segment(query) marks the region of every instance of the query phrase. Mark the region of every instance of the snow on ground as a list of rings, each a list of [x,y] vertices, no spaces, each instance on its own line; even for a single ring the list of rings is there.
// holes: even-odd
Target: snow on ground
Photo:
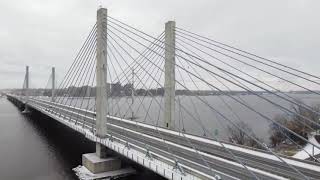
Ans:
[[[310,157],[305,151],[307,151],[309,154],[314,156],[320,154],[320,149],[316,147],[315,148],[312,144],[308,144],[302,149],[305,149],[298,152],[293,156],[292,156],[293,158],[302,159],[306,159]],[[317,141],[314,136],[313,136],[309,138],[309,141],[314,144],[318,146],[319,148],[320,146],[320,145]]]

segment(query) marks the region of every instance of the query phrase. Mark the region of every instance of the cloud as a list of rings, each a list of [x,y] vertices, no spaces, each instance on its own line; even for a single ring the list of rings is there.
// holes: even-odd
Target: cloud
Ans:
[[[18,1],[2,0],[0,4],[0,60],[1,66],[0,70],[1,88],[8,88],[21,87],[25,65],[29,65],[35,77],[33,86],[40,87],[45,86],[50,74],[51,66],[55,66],[59,77],[63,77],[88,33],[95,22],[97,9],[100,3],[109,10],[109,15],[145,31],[155,36],[164,30],[164,23],[169,20],[175,20],[178,26],[255,53],[301,69],[314,74],[319,74],[320,23],[317,18],[320,14],[318,10],[320,2],[315,0],[306,1],[302,0],[282,0],[257,1],[251,0],[235,1],[200,0],[196,1],[174,0],[164,0],[160,1],[152,0],[107,0],[103,1],[73,0],[66,1],[60,0],[53,1],[45,0],[22,0]]]

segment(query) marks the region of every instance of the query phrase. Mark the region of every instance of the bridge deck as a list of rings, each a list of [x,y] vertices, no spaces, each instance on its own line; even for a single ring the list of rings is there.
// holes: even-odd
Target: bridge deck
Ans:
[[[216,173],[224,179],[251,179],[252,177],[245,168],[231,157],[229,152],[224,148],[226,148],[234,154],[253,172],[261,179],[299,179],[300,176],[289,167],[274,156],[268,152],[255,149],[251,149],[224,142],[223,146],[218,142],[211,139],[183,133],[158,127],[113,116],[108,116],[108,136],[120,143],[124,144],[129,143],[131,147],[141,153],[146,153],[147,149],[151,152],[154,158],[170,166],[174,166],[174,159],[177,159],[186,172],[202,178],[212,178]],[[83,127],[81,131],[94,132],[95,118],[95,112],[90,111],[47,101],[39,99],[29,99],[28,104],[31,107],[61,122],[62,121],[73,124],[78,127]],[[308,161],[299,160],[288,157],[282,156],[283,160],[295,167],[304,174],[312,179],[320,179],[320,168],[318,164]],[[9,97],[19,99],[13,96]]]

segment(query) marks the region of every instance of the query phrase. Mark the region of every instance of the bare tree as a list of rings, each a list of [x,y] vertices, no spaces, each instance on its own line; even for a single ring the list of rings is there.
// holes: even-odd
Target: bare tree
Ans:
[[[236,125],[238,127],[232,126],[228,126],[229,137],[229,141],[236,144],[243,145],[256,148],[261,148],[261,146],[255,141],[258,140],[261,142],[256,136],[252,130],[247,123],[240,121],[241,122],[237,122]]]
[[[288,125],[288,121],[289,121],[286,116],[280,115],[276,115],[274,119],[277,123],[272,123],[270,126],[270,132],[271,136],[269,138],[272,146],[275,147],[287,139],[287,135],[288,137],[290,134],[286,129],[280,126],[281,125],[285,127]]]
[[[291,109],[295,113],[291,115],[278,115],[273,119],[278,123],[272,123],[270,126],[270,132],[271,136],[270,137],[271,145],[274,147],[287,140],[292,141],[301,145],[304,145],[306,142],[294,134],[295,133],[307,139],[309,133],[315,130],[319,129],[319,126],[311,122],[319,122],[320,115],[316,112],[320,112],[320,106],[318,105],[313,106],[310,108],[306,108],[305,104],[301,101],[295,101],[298,103],[291,105]],[[289,130],[293,132],[292,134]]]
[[[313,130],[311,129],[319,129],[319,126],[312,122],[319,122],[319,119],[320,117],[318,113],[320,112],[320,105],[315,105],[310,108],[306,108],[305,104],[300,100],[299,100],[295,102],[298,104],[296,105],[291,105],[291,108],[295,113],[292,118],[292,120],[301,128],[302,126],[302,133],[305,134],[309,133]]]

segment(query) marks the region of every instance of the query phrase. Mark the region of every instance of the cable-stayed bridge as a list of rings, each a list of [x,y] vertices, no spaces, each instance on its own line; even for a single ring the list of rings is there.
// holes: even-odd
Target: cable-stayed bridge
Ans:
[[[280,81],[285,85],[318,97],[320,93],[315,90],[320,84],[319,77],[259,56],[197,34],[176,26],[174,21],[167,22],[163,32],[156,37],[107,15],[107,10],[102,8],[97,11],[97,22],[92,29],[60,84],[56,87],[55,69],[53,68],[49,80],[40,93],[30,88],[29,67],[27,67],[22,90],[17,93],[6,93],[9,100],[18,106],[23,107],[25,112],[37,111],[79,132],[96,143],[96,153],[83,155],[83,166],[75,169],[80,179],[95,179],[120,176],[133,173],[134,169],[121,166],[120,155],[143,166],[168,179],[320,179],[320,166],[318,156],[313,152],[308,152],[296,139],[319,150],[319,144],[309,140],[305,134],[299,134],[275,120],[273,117],[257,108],[239,93],[252,95],[261,102],[274,107],[289,117],[295,117],[305,130],[304,132],[316,132],[319,128],[319,119],[315,120],[308,115],[311,113],[299,113],[283,104],[292,104],[319,116],[318,111],[306,103],[301,103],[297,97],[284,91],[273,83],[260,77]],[[285,136],[290,143],[305,152],[310,160],[301,160],[280,154],[266,144],[251,131],[236,122],[243,122],[243,117],[237,112],[241,110],[253,114],[262,122],[266,122],[278,128],[280,135]],[[247,138],[254,148],[227,142],[218,136],[218,133],[213,131],[218,124],[224,132],[232,128]],[[219,108],[206,97],[214,95],[219,99]],[[233,109],[233,104],[239,104],[240,110]]]

